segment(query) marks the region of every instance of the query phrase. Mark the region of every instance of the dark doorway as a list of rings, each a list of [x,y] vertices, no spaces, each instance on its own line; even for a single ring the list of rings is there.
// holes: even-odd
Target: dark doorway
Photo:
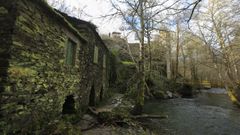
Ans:
[[[75,104],[74,96],[72,95],[68,95],[70,96],[67,96],[63,105],[62,114],[72,114],[76,113]]]
[[[89,101],[89,106],[95,106],[95,92],[94,85],[93,85],[90,92]]]
[[[103,90],[104,92],[103,87],[101,87],[100,96],[100,101],[104,100],[103,99]]]

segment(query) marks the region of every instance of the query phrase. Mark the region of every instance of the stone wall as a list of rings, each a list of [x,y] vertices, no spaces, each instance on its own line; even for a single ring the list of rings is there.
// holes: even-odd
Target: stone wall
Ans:
[[[4,1],[1,0],[0,3],[1,7],[0,5],[0,37],[1,35],[0,42],[0,78],[0,92],[3,92],[4,90],[4,85],[6,85],[7,81],[7,71],[9,66],[9,62],[10,56],[9,54],[12,43],[12,38],[11,36],[13,32],[13,28],[16,16],[15,13],[16,9],[16,5],[8,2]]]
[[[6,92],[5,94],[5,89],[6,89],[11,85],[8,81],[8,72],[10,55],[12,43],[12,37],[14,24],[16,17],[16,13],[15,15],[16,9],[16,3],[12,3],[9,1],[0,0],[0,37],[1,35],[0,42],[0,108],[1,106],[0,111],[1,111],[0,116],[0,134],[2,134],[2,127],[3,127],[7,128],[7,124],[6,121],[3,121],[3,118],[8,117],[8,119],[12,118],[7,116],[9,115],[7,113],[12,110],[11,109],[9,106],[11,105],[11,103],[7,104],[4,107],[3,104],[9,102],[6,100],[8,97]],[[10,110],[9,111],[5,113],[1,113],[4,111],[8,110]]]
[[[86,74],[92,73],[93,75],[93,79],[92,77],[93,82],[91,84],[93,88],[94,86],[96,101],[95,101],[97,104],[101,97],[108,96],[109,85],[109,81],[113,78],[110,78],[110,74],[114,74],[112,73],[116,70],[110,66],[115,63],[111,60],[111,54],[96,31],[96,27],[92,24],[88,22],[81,20],[79,20],[73,17],[70,17],[63,13],[59,12],[61,14],[75,27],[88,42],[87,47],[88,51],[84,51],[89,53],[85,55],[89,56],[92,61],[88,67],[88,69],[82,71],[87,71]],[[98,63],[94,63],[93,61],[94,57],[94,50],[95,46],[98,47]],[[106,66],[104,68],[104,64],[105,62]],[[90,68],[89,67],[92,67],[92,69]],[[105,61],[104,59],[105,56]]]
[[[81,33],[86,35],[86,42],[79,34],[80,30],[75,29],[67,20],[51,9],[41,0],[13,0],[4,3],[0,0],[1,4],[0,11],[0,30],[1,35],[0,58],[1,63],[0,82],[1,93],[0,126],[0,134],[2,130],[7,133],[14,134],[26,133],[30,131],[40,131],[50,122],[58,119],[62,116],[63,106],[65,106],[67,101],[74,101],[73,107],[77,114],[81,115],[88,105],[90,101],[89,97],[94,97],[95,103],[99,101],[106,93],[108,89],[108,83],[109,77],[108,66],[104,69],[103,62],[104,55],[109,56],[108,51],[97,36],[95,31],[88,27]],[[75,66],[66,65],[66,45],[69,39],[77,44],[76,53]],[[95,45],[99,47],[99,59],[97,64],[93,64],[94,50]],[[108,59],[106,64],[109,65]],[[95,95],[90,96],[91,93]]]

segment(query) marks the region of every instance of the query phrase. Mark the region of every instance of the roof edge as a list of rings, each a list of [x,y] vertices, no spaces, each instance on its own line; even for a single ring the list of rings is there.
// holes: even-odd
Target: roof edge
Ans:
[[[43,8],[47,10],[46,11],[53,15],[53,17],[56,17],[54,18],[58,20],[56,21],[60,21],[60,23],[61,23],[74,33],[82,42],[86,43],[88,41],[84,39],[79,32],[70,22],[66,20],[64,16],[63,16],[57,12],[49,5],[48,4],[46,1],[47,0],[28,0],[34,3],[36,3]]]

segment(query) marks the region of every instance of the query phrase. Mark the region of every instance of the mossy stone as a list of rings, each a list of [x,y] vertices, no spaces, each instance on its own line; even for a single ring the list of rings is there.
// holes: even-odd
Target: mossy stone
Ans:
[[[4,15],[8,14],[8,10],[4,7],[0,7],[0,15]]]

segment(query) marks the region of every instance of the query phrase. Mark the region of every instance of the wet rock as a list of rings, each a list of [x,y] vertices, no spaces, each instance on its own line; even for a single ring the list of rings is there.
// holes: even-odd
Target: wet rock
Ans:
[[[90,127],[97,122],[97,119],[90,115],[86,114],[80,119],[83,119],[79,122],[79,126],[82,128],[80,129],[86,129]]]
[[[191,98],[193,95],[193,89],[191,85],[184,83],[183,84],[179,84],[179,87],[177,91],[183,98]]]
[[[169,91],[166,91],[166,93],[168,97],[169,98],[173,98],[173,93]]]
[[[177,93],[173,93],[173,98],[180,98],[182,96]]]
[[[152,92],[153,96],[157,99],[166,99],[168,96],[163,92],[165,91],[156,91]]]
[[[83,135],[155,135],[154,133],[148,130],[145,131],[142,127],[134,127],[124,128],[118,127],[114,127],[108,126],[110,127],[99,127],[92,130],[86,131],[87,132],[82,132]]]

